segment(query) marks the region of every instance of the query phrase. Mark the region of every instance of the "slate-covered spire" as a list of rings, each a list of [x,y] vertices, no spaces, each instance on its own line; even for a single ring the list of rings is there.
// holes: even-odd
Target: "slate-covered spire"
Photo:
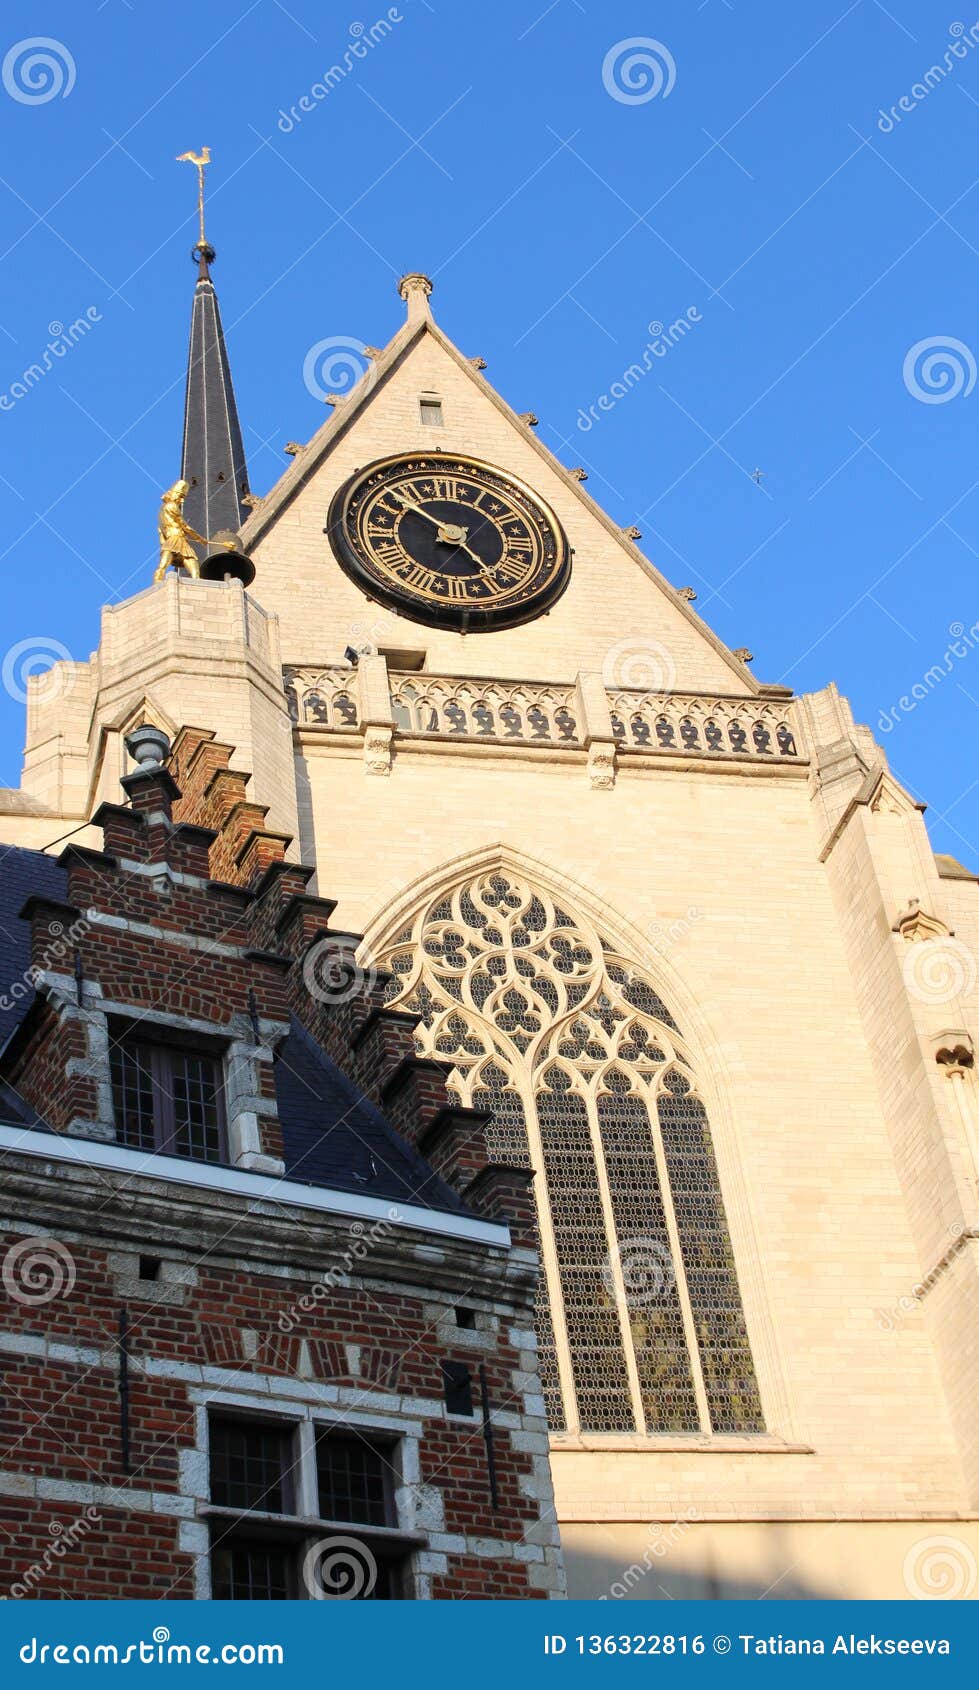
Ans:
[[[181,477],[190,484],[183,511],[191,527],[210,538],[222,533],[238,533],[249,513],[242,499],[249,492],[243,444],[218,303],[209,268],[216,255],[208,242],[200,241],[192,251],[200,269],[194,293],[186,390]]]

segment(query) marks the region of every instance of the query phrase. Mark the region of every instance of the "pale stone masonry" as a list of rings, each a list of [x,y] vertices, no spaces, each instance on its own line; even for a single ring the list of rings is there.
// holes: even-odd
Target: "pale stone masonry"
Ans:
[[[433,323],[422,290],[408,287],[408,321],[251,515],[242,540],[257,569],[254,585],[169,579],[104,612],[102,642],[91,662],[60,666],[31,692],[22,793],[0,795],[0,836],[42,847],[118,796],[123,734],[144,718],[167,729],[206,723],[254,773],[249,793],[338,900],[337,923],[364,936],[363,965],[386,955],[426,902],[478,876],[502,873],[543,892],[641,969],[684,1033],[706,1107],[765,1426],[764,1433],[551,1432],[551,1460],[571,1595],[919,1596],[935,1555],[952,1569],[951,1595],[974,1589],[979,1541],[979,1111],[973,1055],[979,1024],[979,892],[974,874],[932,853],[920,809],[888,771],[885,754],[833,685],[798,700],[760,684],[552,456]],[[323,527],[333,494],[355,470],[392,453],[468,453],[522,479],[554,510],[574,550],[571,584],[547,615],[502,632],[462,634],[409,620],[366,598],[335,560]],[[391,701],[405,677],[470,710],[474,681],[524,689],[546,714],[570,698],[574,737],[486,734],[410,725]],[[759,725],[760,741],[706,750],[703,725],[713,719]],[[616,697],[625,690],[648,714],[645,741],[615,729]],[[655,725],[681,694],[671,721],[700,724],[691,747]],[[441,399],[442,428],[421,423],[420,395]],[[526,1445],[546,1468],[540,1433],[526,1433]],[[282,685],[299,672],[298,712]]]

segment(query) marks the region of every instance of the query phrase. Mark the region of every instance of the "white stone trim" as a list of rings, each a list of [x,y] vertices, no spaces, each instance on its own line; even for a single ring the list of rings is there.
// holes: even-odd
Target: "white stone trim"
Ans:
[[[251,1199],[256,1206],[266,1200],[276,1205],[372,1220],[385,1219],[398,1226],[503,1249],[510,1248],[510,1229],[505,1225],[331,1189],[311,1187],[283,1178],[271,1178],[220,1166],[135,1151],[124,1146],[13,1127],[0,1122],[0,1151],[15,1151],[51,1162],[64,1162],[160,1180],[167,1184],[214,1190]]]
[[[183,1520],[193,1518],[195,1513],[195,1499],[173,1492],[163,1492],[123,1484],[117,1485],[44,1478],[33,1474],[6,1470],[0,1473],[0,1495],[27,1497],[53,1502],[76,1503],[80,1505],[98,1504],[131,1512],[153,1513]]]
[[[124,857],[116,857],[117,867],[127,875],[141,875],[151,879],[159,879],[165,876],[174,886],[184,886],[199,890],[208,888],[210,878],[173,870],[168,864],[157,862],[147,863]],[[175,828],[182,824],[173,824]]]
[[[172,945],[192,952],[241,960],[247,947],[230,945],[217,940],[122,917],[91,908],[85,911],[86,920],[93,926],[101,926]]]
[[[212,1389],[193,1389],[188,1392],[188,1401],[205,1411],[222,1407],[244,1409],[251,1413],[277,1417],[297,1424],[305,1420],[339,1427],[349,1425],[421,1440],[425,1430],[424,1421],[414,1412],[416,1405],[412,1399],[402,1400],[361,1388],[331,1386],[317,1382],[290,1380],[274,1375],[253,1375],[224,1372]],[[265,1392],[260,1402],[249,1391],[250,1385]],[[201,1369],[205,1376],[218,1370]]]

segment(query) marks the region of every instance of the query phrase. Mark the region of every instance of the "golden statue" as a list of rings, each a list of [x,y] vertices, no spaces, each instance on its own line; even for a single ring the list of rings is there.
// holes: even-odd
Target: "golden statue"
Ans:
[[[160,547],[160,561],[153,578],[155,583],[163,579],[169,567],[184,568],[193,579],[200,579],[200,562],[190,541],[194,540],[206,546],[216,543],[231,551],[235,551],[235,542],[229,538],[214,542],[190,527],[183,514],[183,504],[189,489],[189,483],[182,478],[162,495],[158,524]]]
[[[198,206],[200,237],[200,246],[206,246],[204,218],[204,169],[211,161],[210,148],[206,146],[201,149],[200,154],[189,151],[177,156],[177,162],[191,162],[198,170]]]

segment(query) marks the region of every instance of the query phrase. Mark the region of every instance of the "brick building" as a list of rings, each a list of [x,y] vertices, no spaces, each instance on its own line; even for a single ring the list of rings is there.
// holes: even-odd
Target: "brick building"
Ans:
[[[213,733],[183,731],[172,752],[183,786],[156,760],[167,741],[152,729],[138,737],[144,762],[122,781],[129,804],[103,804],[93,820],[105,837],[101,851],[71,844],[55,859],[24,849],[5,857],[3,911],[5,992],[0,1117],[4,1180],[0,1560],[9,1594],[53,1597],[542,1597],[564,1593],[532,1324],[536,1253],[527,1173],[489,1160],[483,1117],[450,1099],[439,1064],[415,1056],[409,1018],[383,1006],[383,979],[364,980],[353,961],[353,937],[330,927],[333,904],[306,891],[311,871],[284,860],[283,847]]]
[[[383,349],[352,341],[335,369],[306,372],[328,415],[264,496],[248,488],[207,249],[197,286],[182,469],[198,524],[226,524],[233,549],[205,548],[199,580],[178,571],[105,611],[92,659],[58,664],[29,686],[23,785],[0,795],[0,832],[38,873],[37,894],[86,909],[104,852],[123,868],[133,858],[129,735],[153,725],[171,740],[175,822],[212,829],[210,887],[188,911],[183,884],[141,874],[141,898],[201,922],[211,941],[234,916],[251,930],[247,979],[219,992],[228,1060],[220,1203],[245,1179],[282,1194],[303,1156],[329,1156],[302,1075],[325,1060],[375,1103],[442,1184],[424,1185],[418,1320],[435,1319],[429,1374],[410,1383],[448,1437],[441,1362],[467,1362],[476,1396],[472,1505],[435,1524],[421,1507],[416,1577],[515,1576],[537,1591],[560,1582],[549,1523],[487,1513],[479,1345],[503,1457],[526,1466],[508,1480],[533,1515],[547,1486],[542,1401],[560,1537],[572,1597],[969,1595],[979,1584],[979,1118],[974,1051],[979,1021],[979,892],[974,871],[932,851],[920,807],[833,682],[805,696],[755,678],[747,648],[729,649],[697,613],[692,588],[672,584],[590,495],[585,466],[561,463],[435,320],[424,275],[402,277],[403,316]],[[4,1071],[52,1129],[36,1177],[37,1226],[57,1233],[50,1205],[81,1173],[49,1148],[85,1144],[86,1168],[120,1157],[118,1008],[100,1051],[84,1048],[78,1014],[123,989],[159,999],[159,953],[137,926],[128,984],[97,951],[112,922],[81,935],[81,981],[63,958],[6,1052]],[[366,989],[349,1000],[337,958],[303,971],[299,929],[314,918],[300,861],[331,899]],[[197,1550],[209,1526],[202,1430],[189,1456],[179,1532]],[[529,1328],[531,1190],[542,1270],[534,1311],[540,1372],[492,1347]],[[18,1356],[84,1307],[73,1297],[8,1315],[29,1329]],[[281,1405],[325,1364],[316,1327],[276,1387]],[[324,1183],[366,1197],[380,1177],[357,1141],[344,1179],[328,1159]],[[106,1281],[134,1308],[137,1243],[110,1251]],[[154,1285],[172,1320],[195,1299],[177,1259]],[[240,1314],[244,1365],[267,1377],[258,1313]],[[46,1484],[9,1458],[0,1475],[7,1488]],[[66,886],[44,852],[70,832]],[[104,1392],[118,1409],[117,1350],[108,1349]],[[220,964],[203,942],[195,966],[214,989]],[[172,847],[200,862],[204,844],[178,827]],[[266,1056],[269,1016],[283,1033],[278,1069]],[[232,744],[251,785],[214,763]],[[134,1440],[140,1380],[134,1362],[129,1391]],[[145,846],[165,848],[150,816]],[[304,1266],[324,1272],[318,1242]]]

